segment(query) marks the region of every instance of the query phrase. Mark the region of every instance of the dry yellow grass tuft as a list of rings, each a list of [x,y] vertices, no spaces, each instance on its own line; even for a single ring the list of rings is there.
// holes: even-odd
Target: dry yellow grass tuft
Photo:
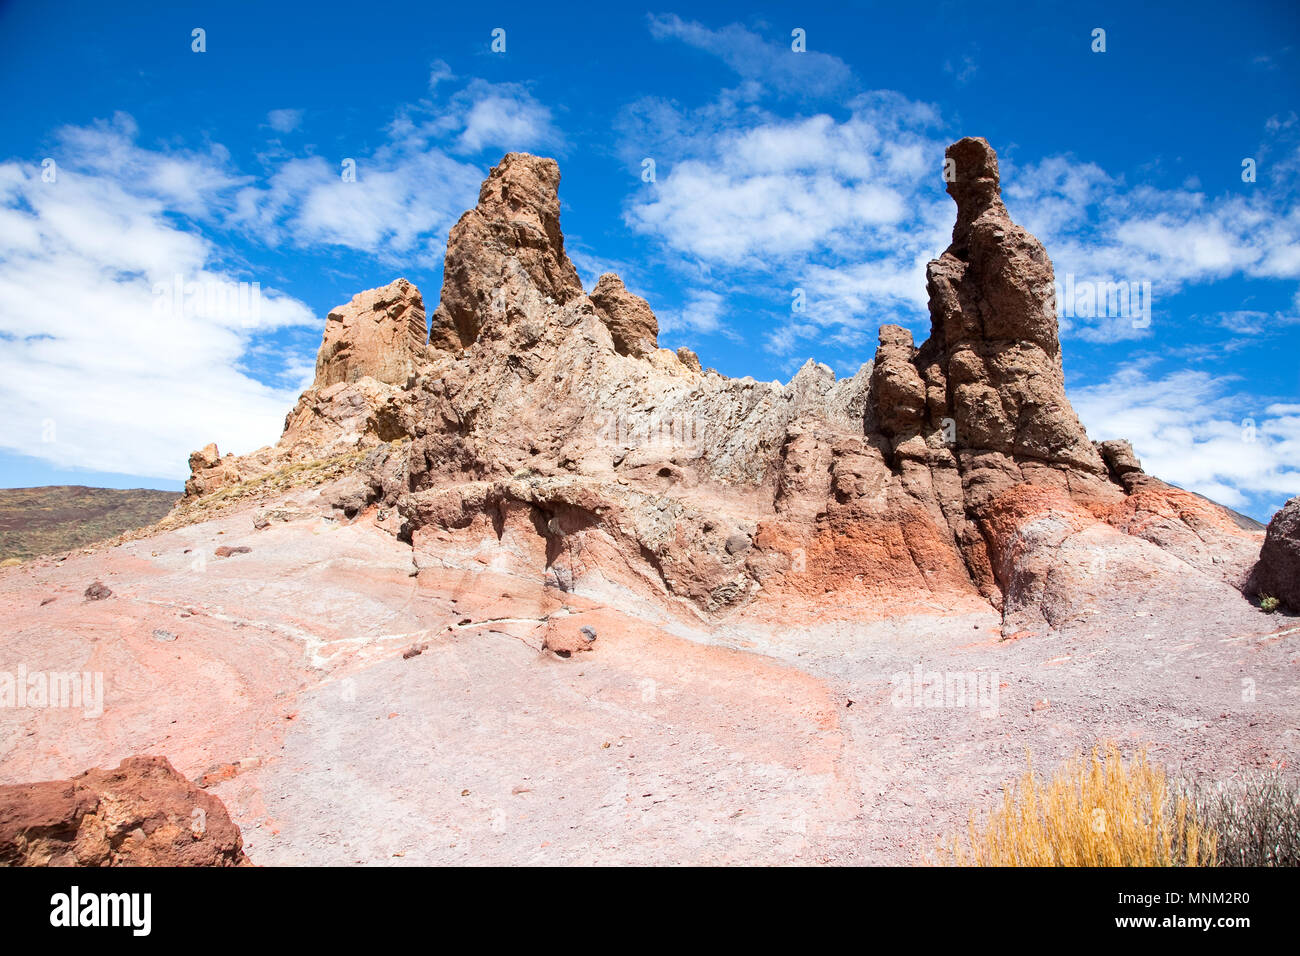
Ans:
[[[1002,806],[993,810],[982,829],[971,814],[965,841],[955,837],[940,852],[941,861],[952,865],[1009,866],[1215,866],[1217,834],[1201,825],[1187,799],[1174,791],[1161,768],[1150,765],[1144,750],[1139,750],[1127,764],[1114,744],[1093,750],[1089,759],[1081,755],[1063,765],[1049,780],[1034,776],[1032,765],[1018,783],[1006,789]]]

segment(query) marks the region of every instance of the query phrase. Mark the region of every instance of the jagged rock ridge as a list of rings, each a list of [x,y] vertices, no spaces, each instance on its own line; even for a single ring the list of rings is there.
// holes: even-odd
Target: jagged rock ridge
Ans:
[[[846,380],[810,360],[788,384],[732,379],[702,368],[692,352],[658,349],[655,313],[610,273],[587,295],[563,247],[555,161],[509,153],[484,182],[478,202],[450,231],[441,298],[423,348],[423,303],[405,279],[357,297],[328,321],[315,385],[300,399],[277,446],[236,461],[196,452],[192,494],[262,473],[288,460],[358,448],[374,449],[335,500],[350,515],[372,504],[397,511],[417,553],[455,535],[535,534],[545,537],[547,579],[569,589],[593,573],[650,587],[699,614],[724,614],[744,606],[775,614],[813,605],[822,613],[884,614],[919,603],[953,609],[985,600],[1002,609],[1008,628],[1054,626],[1088,610],[1100,593],[1166,575],[1201,574],[1241,586],[1258,550],[1258,539],[1238,528],[1224,510],[1145,475],[1127,443],[1091,444],[1065,395],[1050,262],[1040,242],[1012,221],[1002,201],[996,155],[983,139],[965,138],[947,149],[957,174],[947,188],[958,206],[952,244],[927,270],[932,334],[918,349],[902,327],[884,326],[875,360]]]

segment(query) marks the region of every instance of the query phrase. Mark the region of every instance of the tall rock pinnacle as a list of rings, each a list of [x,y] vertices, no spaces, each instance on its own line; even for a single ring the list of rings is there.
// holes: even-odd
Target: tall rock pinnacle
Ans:
[[[951,246],[926,269],[932,330],[922,355],[936,364],[928,372],[931,386],[943,386],[958,448],[992,452],[1009,457],[1104,474],[1106,469],[1065,396],[1054,296],[1053,267],[1040,241],[1011,220],[1001,198],[996,154],[983,138],[964,138],[945,152],[955,166],[955,178],[947,187],[959,207]]]
[[[560,227],[559,168],[555,160],[522,153],[508,153],[483,182],[476,207],[465,213],[451,230],[445,260],[441,301],[433,316],[430,343],[435,348],[455,352],[475,342],[484,326],[496,320],[507,321],[512,310],[534,297],[562,304],[583,293],[578,273],[564,251],[564,240]]]
[[[944,153],[952,174],[945,189],[958,205],[958,217],[954,227],[953,249],[964,249],[973,222],[985,214],[1000,218],[1009,218],[1001,199],[999,167],[996,153],[984,138],[966,137],[949,146]]]

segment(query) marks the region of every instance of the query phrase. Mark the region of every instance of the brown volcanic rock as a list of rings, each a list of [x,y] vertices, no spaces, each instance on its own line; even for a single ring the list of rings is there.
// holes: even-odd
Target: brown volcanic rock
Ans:
[[[408,436],[409,424],[403,420],[396,398],[427,360],[426,319],[421,292],[407,280],[400,277],[387,285],[357,294],[349,303],[330,311],[317,360],[315,381],[286,416],[283,433],[277,445],[238,458],[229,454],[222,459],[214,443],[190,455],[191,478],[186,483],[186,499],[194,499],[295,463],[320,460]]]
[[[885,325],[879,331],[879,345],[873,366],[871,379],[877,424],[883,432],[899,445],[920,432],[926,417],[926,386],[914,363],[915,351],[910,331],[897,325]]]
[[[241,480],[238,460],[232,453],[222,458],[215,443],[210,443],[203,448],[190,454],[189,461],[192,476],[187,481],[185,487],[187,497],[199,497]]]
[[[69,780],[0,786],[0,865],[45,866],[217,866],[248,865],[239,831],[218,798],[196,787],[175,771],[164,756],[138,756],[125,759],[115,770],[91,769]]]
[[[959,206],[951,247],[927,268],[933,334],[926,346],[942,367],[959,446],[1067,467],[1101,477],[1106,469],[1066,399],[1053,297],[1053,268],[1040,242],[1012,221],[1001,199],[996,155],[984,139],[966,138],[950,146],[946,155],[955,161],[956,179],[946,187]]]
[[[623,355],[644,356],[658,347],[658,321],[646,300],[628,291],[619,277],[611,272],[601,276],[590,295],[590,299],[609,330],[617,352]]]
[[[1126,477],[1143,473],[1141,464],[1128,441],[1124,440],[1110,440],[1104,442],[1096,443],[1096,447],[1108,469],[1113,480],[1123,484]]]
[[[433,316],[430,343],[437,349],[457,351],[473,343],[485,325],[509,321],[519,313],[519,297],[527,293],[560,305],[583,293],[580,278],[564,251],[559,219],[558,185],[561,177],[557,162],[523,153],[508,153],[483,183],[476,208],[465,213],[451,230],[445,260],[441,301]]]
[[[328,316],[322,344],[318,353],[313,389],[320,390],[339,383],[352,382],[367,376],[385,384],[404,385],[424,356],[427,327],[423,300],[418,289],[403,277],[386,286],[357,294],[350,302],[331,311]]]
[[[1291,499],[1270,520],[1258,561],[1252,572],[1248,586],[1248,592],[1261,597],[1268,596],[1275,597],[1290,610],[1300,612],[1300,495]]]

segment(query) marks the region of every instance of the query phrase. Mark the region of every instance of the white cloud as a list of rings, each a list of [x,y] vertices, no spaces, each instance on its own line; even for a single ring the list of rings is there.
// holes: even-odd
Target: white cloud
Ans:
[[[229,221],[263,241],[289,240],[299,247],[334,245],[365,251],[390,264],[433,264],[441,260],[446,233],[459,215],[475,201],[482,170],[453,159],[438,149],[412,150],[384,146],[368,156],[344,157],[354,160],[355,180],[344,181],[342,160],[337,164],[320,157],[295,158],[281,165],[270,178],[268,187],[248,187],[238,192],[235,209]]]
[[[119,183],[125,192],[195,219],[210,219],[221,211],[231,190],[252,180],[231,171],[229,153],[223,146],[213,144],[205,151],[171,151],[140,149],[137,145],[138,127],[132,116],[119,112],[109,121],[97,121],[85,127],[65,127],[58,131],[58,148],[54,157],[60,174],[73,171]],[[116,246],[118,240],[106,235],[102,241]]]
[[[550,110],[516,84],[490,84],[477,79],[458,98],[457,112],[464,117],[463,129],[457,142],[459,150],[477,152],[488,147],[504,151],[556,146],[562,139],[553,125]]]
[[[260,242],[289,242],[301,248],[332,245],[363,251],[392,266],[435,266],[442,261],[447,233],[461,213],[474,205],[484,172],[483,163],[454,156],[493,150],[538,150],[562,143],[548,110],[518,84],[494,84],[475,79],[440,102],[427,100],[404,107],[388,128],[388,140],[374,150],[326,158],[319,155],[288,158],[270,174],[267,186],[249,181],[237,191],[225,220]],[[438,60],[432,67],[430,86],[435,88],[453,78],[446,64]]]
[[[439,60],[434,66],[430,81],[431,98],[404,106],[388,130],[392,147],[409,151],[430,148],[433,143],[451,142],[453,152],[464,154],[487,152],[497,154],[513,151],[561,150],[564,145],[564,137],[556,126],[551,110],[521,84],[473,79],[460,89],[441,98],[437,88],[453,77],[448,67]],[[494,163],[501,156],[491,155]]]
[[[304,111],[299,109],[276,109],[269,112],[267,116],[267,122],[270,127],[277,132],[285,134],[295,131],[301,126]]]
[[[942,154],[942,143],[911,127],[913,116],[896,113],[897,98],[863,97],[853,101],[851,117],[841,123],[824,114],[789,120],[764,115],[706,136],[679,137],[657,158],[656,183],[629,208],[626,219],[635,229],[655,235],[675,250],[723,265],[751,267],[774,258],[788,261],[821,250],[848,256],[861,251],[892,253],[915,251],[913,224],[927,218],[926,204],[951,204],[932,189]],[[923,239],[929,244],[947,237],[929,232]],[[932,117],[923,113],[916,117],[923,127]]]
[[[950,59],[944,62],[944,71],[953,76],[955,83],[959,86],[964,86],[972,80],[978,71],[978,64],[972,56],[964,54],[956,64]]]
[[[931,108],[889,92],[854,97],[842,121],[825,114],[786,119],[755,109],[736,110],[723,101],[686,114],[669,104],[641,101],[623,117],[627,142],[648,145],[657,161],[656,182],[642,187],[624,213],[629,226],[662,242],[673,270],[746,275],[743,291],[771,304],[778,325],[765,334],[764,348],[779,355],[791,355],[806,340],[821,340],[841,348],[873,347],[876,326],[886,321],[910,325],[922,338],[927,328],[924,265],[949,244],[953,205],[938,184],[944,143],[932,134],[938,118]],[[804,311],[789,310],[794,289],[803,289]],[[636,145],[629,145],[623,153],[638,164]]]
[[[1221,313],[1217,316],[1218,325],[1238,334],[1256,337],[1269,335],[1300,323],[1300,308],[1295,314],[1287,314],[1280,312],[1267,312],[1256,310],[1238,310]]]
[[[1093,440],[1129,438],[1147,472],[1236,508],[1246,507],[1257,497],[1275,507],[1300,491],[1300,406],[1276,403],[1263,406],[1250,395],[1230,391],[1232,381],[1190,369],[1152,378],[1147,375],[1143,363],[1136,362],[1122,367],[1105,383],[1071,390],[1070,399]]]
[[[430,90],[434,90],[440,84],[448,81],[454,79],[454,74],[450,67],[445,61],[438,59],[433,62],[430,69],[429,86]]]
[[[854,81],[851,69],[839,58],[816,50],[817,36],[804,34],[807,46],[804,52],[794,52],[791,29],[772,31],[771,39],[736,23],[714,30],[695,22],[685,21],[675,15],[650,15],[649,19],[650,35],[659,40],[674,39],[715,55],[744,80],[781,93],[817,97],[833,95],[850,87]]]
[[[709,290],[692,290],[688,293],[686,303],[680,311],[670,311],[658,316],[661,334],[671,334],[686,331],[702,334],[709,334],[720,331],[723,327],[722,319],[726,309],[726,300],[722,294]]]
[[[1294,201],[1294,187],[1284,178],[1274,190],[1252,183],[1243,194],[1209,195],[1186,182],[1182,188],[1162,189],[1146,185],[1132,187],[1092,163],[1075,161],[1072,157],[1053,156],[1026,165],[1003,164],[1004,193],[1012,215],[1043,242],[1053,260],[1059,282],[1068,273],[1085,282],[1150,282],[1153,290],[1153,326],[1168,318],[1161,303],[1189,285],[1233,278],[1291,281],[1300,279],[1300,208]],[[1074,320],[1065,330],[1085,339],[1108,342],[1151,334],[1145,328],[1099,316]]]
[[[168,478],[185,477],[187,452],[217,438],[225,450],[246,451],[274,440],[293,391],[259,382],[238,370],[250,343],[274,329],[318,323],[310,308],[264,285],[258,299],[247,285],[244,309],[210,295],[259,278],[220,267],[215,247],[198,233],[177,227],[173,217],[188,210],[207,217],[223,188],[237,183],[211,154],[160,153],[134,145],[135,124],[120,116],[113,125],[62,131],[55,181],[42,181],[40,167],[11,161],[0,164],[0,214],[7,226],[0,235],[0,394],[9,424],[0,439],[3,448],[61,465]],[[178,275],[183,283],[180,296],[171,293]],[[127,175],[106,168],[106,156]]]

